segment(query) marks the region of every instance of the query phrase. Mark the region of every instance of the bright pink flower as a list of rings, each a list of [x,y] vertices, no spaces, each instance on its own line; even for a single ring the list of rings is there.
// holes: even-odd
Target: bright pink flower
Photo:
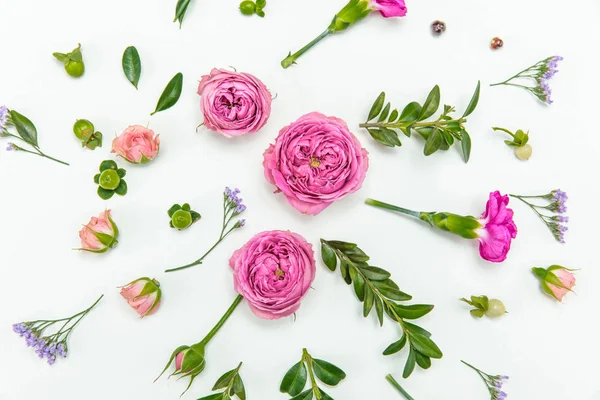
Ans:
[[[134,125],[128,127],[122,134],[114,139],[112,145],[112,152],[117,154],[129,162],[137,164],[140,163],[144,164],[150,161],[156,157],[159,151],[160,141],[159,137],[151,130],[139,125]]]
[[[513,220],[513,210],[507,207],[509,200],[509,196],[504,196],[498,191],[491,193],[486,206],[486,210],[478,220],[482,227],[475,232],[479,237],[481,257],[492,262],[501,262],[505,260],[510,249],[511,244],[511,240],[515,238],[517,234],[517,228]]]
[[[81,250],[98,253],[106,252],[110,248],[115,247],[117,243],[118,229],[110,215],[110,210],[106,210],[97,217],[92,217],[89,223],[81,229],[79,233],[79,236],[81,240]]]
[[[371,0],[371,6],[373,10],[380,12],[382,16],[386,18],[395,17],[404,17],[407,13],[407,8],[404,0]]]
[[[202,76],[197,93],[201,96],[200,109],[204,116],[204,126],[227,137],[239,136],[248,133],[255,133],[265,125],[270,115],[271,109],[271,95],[268,89],[259,79],[248,73],[231,72],[226,70],[214,68],[209,75]]]
[[[557,300],[562,302],[565,295],[572,290],[576,283],[576,279],[574,275],[571,271],[574,271],[557,265],[553,265],[546,269],[542,268],[533,268],[533,272],[541,281],[543,291],[553,297]]]
[[[239,250],[235,251],[229,262],[234,271],[234,289],[247,300],[252,311],[261,318],[268,319],[278,319],[293,314],[299,309],[302,299],[309,289],[315,277],[316,267],[312,246],[300,235],[287,231],[269,231],[260,233],[255,236]]]
[[[122,287],[120,293],[122,297],[126,299],[128,303],[139,315],[141,317],[155,313],[158,309],[160,305],[162,295],[159,282],[153,279],[145,278],[140,278]]]
[[[316,215],[337,200],[360,189],[368,168],[368,153],[361,145],[357,138],[351,133],[343,120],[333,117],[328,117],[316,111],[303,116],[290,125],[281,129],[275,143],[265,151],[263,164],[266,179],[285,195],[288,202],[295,208],[305,214]]]

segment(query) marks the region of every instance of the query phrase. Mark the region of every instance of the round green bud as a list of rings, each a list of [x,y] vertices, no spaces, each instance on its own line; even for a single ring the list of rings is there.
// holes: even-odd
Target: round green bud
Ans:
[[[532,148],[529,144],[525,144],[525,145],[518,147],[515,148],[515,153],[516,157],[520,160],[527,160],[531,157],[532,153]]]
[[[174,213],[171,220],[174,227],[180,230],[188,228],[193,222],[191,212],[180,209]]]
[[[84,74],[85,66],[84,68],[84,63],[80,61],[74,61],[70,60],[65,66],[65,69],[68,74],[73,77],[80,77]]]
[[[245,15],[252,15],[255,13],[256,9],[256,5],[253,1],[249,0],[245,0],[240,3],[240,11]]]
[[[78,139],[82,139],[84,135],[84,134],[89,137],[94,131],[94,126],[89,120],[81,119],[76,121],[73,127],[73,131],[75,135]]]
[[[488,309],[485,314],[488,317],[493,318],[497,318],[503,316],[506,312],[505,306],[504,305],[500,300],[494,299],[490,299],[489,302]]]
[[[116,170],[112,169],[105,169],[101,174],[99,180],[99,184],[103,189],[110,190],[116,190],[120,183],[120,178]]]

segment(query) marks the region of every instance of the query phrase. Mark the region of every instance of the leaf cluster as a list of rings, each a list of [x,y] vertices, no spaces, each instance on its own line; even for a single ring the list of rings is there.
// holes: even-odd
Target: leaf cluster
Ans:
[[[403,374],[404,379],[410,376],[416,365],[427,370],[431,365],[431,358],[440,359],[443,355],[436,344],[430,339],[431,333],[416,325],[405,321],[419,319],[433,310],[434,306],[422,304],[410,305],[404,305],[397,303],[413,299],[410,295],[400,290],[398,286],[391,278],[391,274],[387,270],[367,264],[370,259],[356,244],[335,240],[329,241],[321,239],[322,260],[330,270],[335,271],[338,264],[340,268],[341,276],[348,285],[352,284],[356,295],[363,304],[363,314],[366,318],[374,307],[379,324],[383,325],[384,313],[392,320],[399,323],[402,330],[401,338],[384,349],[383,355],[389,355],[397,353],[408,344],[409,353]]]
[[[200,398],[197,400],[229,400],[236,395],[239,400],[246,400],[246,394],[244,385],[241,377],[239,373],[242,364],[241,361],[237,368],[227,372],[220,377],[212,388],[212,391],[223,389],[223,391]]]
[[[487,296],[484,295],[480,296],[470,296],[470,300],[463,298],[459,299],[476,308],[469,311],[471,315],[478,318],[482,318],[489,309],[489,300]]]
[[[283,379],[280,386],[280,392],[288,394],[293,397],[289,400],[311,400],[314,398],[318,400],[334,400],[318,386],[315,377],[328,386],[337,386],[346,376],[345,372],[338,367],[326,361],[314,358],[310,355],[306,349],[303,349],[303,355],[301,361],[295,364],[288,370]],[[304,389],[310,376],[311,387],[305,391]]]
[[[392,110],[390,102],[385,102],[386,96],[384,91],[378,96],[370,110],[367,121],[360,127],[365,127],[373,138],[380,143],[389,147],[398,147],[402,145],[398,134],[395,129],[400,130],[405,136],[410,137],[413,130],[425,139],[424,155],[428,156],[440,150],[445,151],[457,142],[461,142],[461,148],[465,162],[469,161],[471,149],[471,138],[464,125],[466,119],[476,108],[479,100],[480,90],[480,83],[478,82],[476,89],[462,117],[455,119],[449,115],[456,110],[452,106],[444,105],[443,112],[436,121],[425,122],[435,114],[440,106],[440,88],[436,85],[429,93],[423,105],[417,102],[410,102],[400,113],[397,108]]]

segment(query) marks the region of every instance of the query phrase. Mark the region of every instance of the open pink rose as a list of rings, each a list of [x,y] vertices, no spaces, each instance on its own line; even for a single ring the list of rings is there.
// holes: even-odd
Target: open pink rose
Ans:
[[[291,315],[299,309],[301,301],[309,289],[315,277],[316,267],[312,246],[300,235],[287,231],[267,231],[256,235],[240,249],[234,252],[229,262],[234,271],[234,289],[247,300],[252,311],[261,318],[268,319],[277,319]]]
[[[511,240],[515,238],[517,234],[517,228],[513,220],[513,210],[507,207],[509,200],[509,196],[505,195],[501,195],[499,191],[491,192],[486,206],[486,210],[479,219],[479,223],[483,226],[475,232],[479,237],[481,257],[492,262],[501,262],[505,260],[510,249],[511,245]]]
[[[92,217],[88,223],[80,230],[79,235],[81,242],[81,250],[97,253],[102,253],[117,245],[118,229],[110,215],[111,210],[106,210],[97,217]]]
[[[114,139],[112,145],[112,152],[117,154],[129,162],[137,164],[140,163],[144,164],[150,161],[156,157],[159,151],[160,140],[158,136],[151,130],[139,125],[131,125],[122,134]]]
[[[382,16],[386,18],[395,17],[404,17],[407,13],[407,8],[404,0],[371,0],[371,4],[372,9],[380,12]]]
[[[227,137],[239,136],[244,134],[258,132],[266,123],[271,113],[271,95],[268,89],[259,79],[248,73],[234,72],[214,68],[209,75],[202,76],[197,93],[201,96],[200,109],[204,116],[204,126]]]
[[[160,305],[162,295],[159,282],[154,279],[144,278],[140,278],[122,287],[120,293],[122,297],[126,299],[128,303],[138,314],[141,317],[153,314],[157,311]]]
[[[285,195],[288,202],[302,213],[316,215],[337,200],[360,189],[368,168],[368,154],[355,136],[351,133],[343,120],[333,117],[328,117],[316,111],[305,115],[290,125],[281,129],[275,143],[265,151],[263,164],[266,179]]]

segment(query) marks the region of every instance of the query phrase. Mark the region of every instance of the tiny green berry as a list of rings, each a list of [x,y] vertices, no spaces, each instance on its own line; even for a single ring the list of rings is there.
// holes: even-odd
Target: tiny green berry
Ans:
[[[485,315],[490,318],[495,318],[503,316],[506,312],[505,306],[504,305],[500,300],[496,299],[490,299],[489,302],[488,310],[486,311]]]
[[[99,180],[99,184],[103,189],[110,190],[116,190],[120,183],[120,178],[116,170],[112,169],[105,169],[101,174]]]
[[[73,77],[81,77],[84,73],[85,70],[84,63],[79,61],[70,61],[65,65],[65,69],[68,74]]]
[[[171,220],[174,227],[181,230],[188,228],[193,222],[191,212],[180,209],[174,213]]]
[[[76,121],[73,127],[73,131],[76,137],[81,140],[84,136],[89,137],[93,134],[95,128],[93,124],[88,120],[82,119]]]
[[[515,147],[515,153],[516,157],[520,160],[527,160],[531,157],[532,153],[532,149],[531,145],[527,144],[524,145],[519,147]]]
[[[240,3],[240,11],[245,15],[252,15],[255,13],[256,9],[256,5],[253,1],[249,0],[245,0]]]

